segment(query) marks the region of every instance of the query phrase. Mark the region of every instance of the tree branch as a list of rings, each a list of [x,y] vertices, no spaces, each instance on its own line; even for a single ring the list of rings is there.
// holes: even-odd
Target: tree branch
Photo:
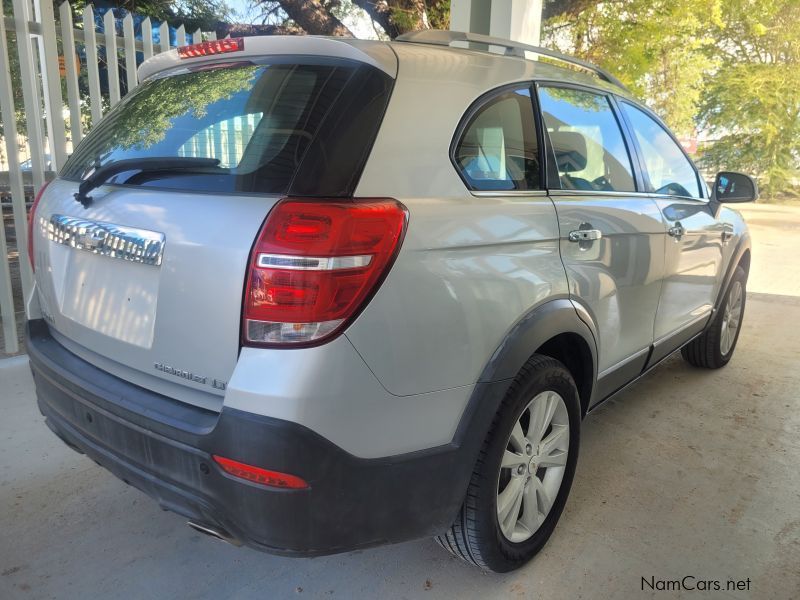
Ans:
[[[258,24],[234,24],[222,22],[218,22],[214,28],[218,38],[223,38],[229,35],[232,37],[241,37],[265,35],[304,35],[305,31],[297,27],[268,24],[256,25]]]
[[[584,10],[589,6],[593,4],[597,4],[598,0],[544,0],[543,12],[542,16],[544,21],[555,17],[564,16],[575,16]]]
[[[365,11],[373,21],[377,23],[386,33],[390,38],[394,38],[404,32],[393,22],[391,15],[391,10],[388,4],[385,0],[353,0],[354,3]]]
[[[352,33],[339,19],[323,6],[319,0],[279,0],[281,7],[292,20],[308,34],[333,36],[354,37]]]

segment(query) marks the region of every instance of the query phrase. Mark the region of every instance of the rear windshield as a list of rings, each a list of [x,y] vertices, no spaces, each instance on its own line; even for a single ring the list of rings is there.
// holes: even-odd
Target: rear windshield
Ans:
[[[112,176],[106,183],[157,187],[193,191],[345,196],[352,194],[377,131],[391,91],[391,78],[374,67],[352,62],[327,61],[315,64],[303,63],[238,64],[183,72],[146,82],[123,100],[81,142],[61,173],[62,178],[79,180],[87,171],[122,160],[164,157],[210,158],[218,160],[217,165],[172,170],[134,169]]]

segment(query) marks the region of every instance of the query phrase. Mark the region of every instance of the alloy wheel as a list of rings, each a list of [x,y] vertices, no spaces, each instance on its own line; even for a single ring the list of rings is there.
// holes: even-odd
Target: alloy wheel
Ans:
[[[724,310],[720,338],[720,352],[724,357],[730,352],[735,341],[736,337],[741,321],[743,298],[743,288],[741,282],[737,280],[733,282],[727,300]]]
[[[524,542],[537,531],[549,513],[558,494],[565,472],[569,447],[569,417],[564,399],[553,390],[536,394],[519,416],[508,439],[502,459],[498,483],[497,504],[498,523],[503,534],[509,541],[516,543]]]

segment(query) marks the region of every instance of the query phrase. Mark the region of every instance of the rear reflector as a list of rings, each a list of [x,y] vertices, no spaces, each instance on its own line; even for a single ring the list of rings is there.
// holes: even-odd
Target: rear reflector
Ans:
[[[243,344],[249,346],[280,346],[317,343],[332,337],[355,317],[380,284],[399,250],[407,219],[405,207],[391,199],[309,201],[289,198],[277,204],[266,219],[252,252],[243,308]]]
[[[244,38],[227,38],[225,39],[207,41],[185,46],[178,47],[177,51],[180,58],[191,58],[207,56],[241,51],[244,50]]]
[[[38,205],[43,194],[50,182],[45,182],[43,186],[40,189],[31,206],[28,217],[28,234],[27,245],[29,261],[33,270],[35,271],[34,248],[33,238],[34,226]]]
[[[264,469],[229,459],[221,456],[213,455],[214,461],[221,466],[223,470],[233,476],[266,486],[287,489],[305,489],[309,487],[307,483],[302,479],[293,475]]]

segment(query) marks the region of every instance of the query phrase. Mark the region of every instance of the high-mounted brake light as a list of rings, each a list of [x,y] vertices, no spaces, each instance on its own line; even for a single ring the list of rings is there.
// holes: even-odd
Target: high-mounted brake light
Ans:
[[[389,199],[309,201],[289,198],[281,201],[270,211],[252,251],[243,307],[243,344],[250,346],[293,345],[315,343],[331,338],[353,318],[377,288],[397,254],[405,230],[407,212],[399,202]]]
[[[36,217],[36,211],[41,198],[50,181],[43,183],[32,204],[28,217],[28,228],[27,232],[28,236],[27,241],[28,255],[31,267],[35,272],[35,268],[33,236],[34,225]]]
[[[213,454],[214,461],[226,472],[233,476],[266,486],[289,489],[305,489],[309,487],[307,482],[301,478],[294,475],[278,472],[257,467]]]
[[[226,38],[224,39],[207,41],[179,47],[177,49],[178,54],[181,59],[207,56],[240,51],[244,50],[244,38]]]

